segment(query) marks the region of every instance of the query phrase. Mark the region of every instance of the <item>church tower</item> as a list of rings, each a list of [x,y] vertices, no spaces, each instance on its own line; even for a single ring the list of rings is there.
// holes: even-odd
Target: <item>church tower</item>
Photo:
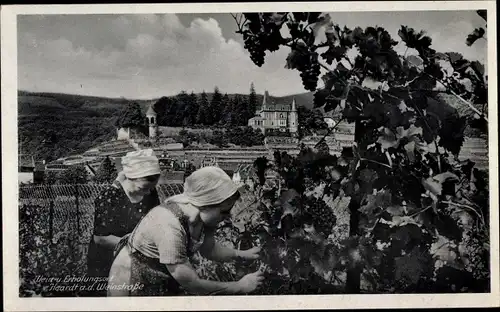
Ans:
[[[153,104],[151,104],[148,109],[146,113],[146,117],[148,121],[149,127],[149,136],[151,139],[156,137],[157,132],[158,128],[157,121],[157,113],[154,111]]]
[[[291,110],[289,114],[288,126],[290,133],[294,134],[298,132],[298,114],[296,105],[295,96],[292,101],[292,105]]]

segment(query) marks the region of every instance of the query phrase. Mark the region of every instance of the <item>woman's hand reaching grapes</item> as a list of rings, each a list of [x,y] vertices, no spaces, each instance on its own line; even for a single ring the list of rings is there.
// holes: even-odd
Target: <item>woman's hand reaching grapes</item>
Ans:
[[[250,293],[256,290],[262,283],[264,279],[263,273],[260,271],[256,271],[256,272],[248,274],[244,276],[237,282],[239,290],[239,292],[246,293]]]

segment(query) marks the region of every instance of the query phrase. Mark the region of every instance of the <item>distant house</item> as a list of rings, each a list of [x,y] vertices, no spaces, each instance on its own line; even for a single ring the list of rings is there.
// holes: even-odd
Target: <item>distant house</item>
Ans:
[[[209,166],[218,166],[216,157],[204,156],[202,160],[201,159],[201,164],[200,166],[201,168]]]
[[[297,133],[298,129],[298,113],[296,105],[295,98],[293,98],[291,103],[276,103],[272,100],[267,91],[265,93],[261,107],[255,112],[255,116],[248,120],[248,126],[249,126],[255,129],[260,129],[264,134],[268,130],[277,130],[283,132],[288,131],[293,134]]]
[[[34,183],[34,179],[35,165],[34,157],[31,155],[21,154],[20,156],[19,154],[18,173],[18,177],[19,183],[27,184],[28,183]]]

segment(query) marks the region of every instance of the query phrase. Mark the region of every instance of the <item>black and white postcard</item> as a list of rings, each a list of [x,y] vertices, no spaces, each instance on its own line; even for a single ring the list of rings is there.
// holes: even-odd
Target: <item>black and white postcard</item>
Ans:
[[[495,1],[355,2],[318,3],[222,3],[2,6],[2,179],[4,256],[4,299],[8,311],[127,310],[185,310],[333,308],[491,307],[500,305],[499,258],[496,14]]]

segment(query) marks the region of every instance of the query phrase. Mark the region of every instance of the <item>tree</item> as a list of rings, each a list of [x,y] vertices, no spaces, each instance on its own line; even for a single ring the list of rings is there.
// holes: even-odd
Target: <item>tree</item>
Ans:
[[[186,127],[190,125],[191,113],[191,108],[192,110],[191,103],[191,99],[188,94],[184,91],[182,91],[176,96],[177,102],[177,109],[175,117],[175,119],[177,122],[176,126],[179,126]]]
[[[258,101],[257,96],[253,82],[251,84],[249,97],[248,98],[248,116],[247,114],[248,119],[254,117],[256,110],[258,106]]]
[[[223,96],[222,100],[221,109],[221,118],[219,122],[219,124],[224,125],[228,125],[230,124],[231,114],[231,102],[229,97],[227,93]]]
[[[234,126],[246,126],[248,121],[246,112],[246,104],[244,100],[240,95],[236,95],[233,99],[232,101],[231,120],[231,124]]]
[[[117,172],[115,166],[111,161],[108,155],[102,162],[97,172],[96,177],[95,176],[97,182],[104,183],[109,183],[113,181],[116,177]]]
[[[478,112],[473,103],[477,94],[483,94],[481,66],[453,53],[442,54],[431,48],[432,38],[403,25],[397,34],[407,47],[416,50],[421,64],[414,65],[405,54],[400,55],[393,49],[397,43],[383,27],[353,28],[341,27],[330,20],[330,15],[317,12],[291,13],[246,13],[234,17],[252,61],[258,66],[265,64],[266,51],[273,52],[283,47],[291,49],[285,63],[287,68],[299,71],[305,90],[315,91],[313,104],[327,113],[340,108],[343,120],[355,123],[355,142],[351,148],[344,148],[340,157],[325,157],[304,146],[296,157],[283,153],[275,153],[274,167],[287,189],[270,201],[277,203],[260,207],[266,217],[267,235],[256,228],[246,236],[266,236],[269,241],[283,241],[296,255],[288,269],[289,274],[270,272],[270,274],[301,280],[311,288],[312,280],[323,281],[322,274],[346,270],[345,292],[359,294],[362,279],[368,281],[374,291],[385,291],[390,287],[399,292],[443,292],[471,290],[487,291],[489,275],[477,276],[464,282],[453,281],[452,276],[471,276],[466,268],[473,268],[467,261],[469,247],[488,253],[488,248],[469,240],[463,248],[464,236],[488,238],[487,203],[479,199],[489,192],[485,183],[471,182],[481,175],[471,162],[461,162],[457,160],[464,139],[463,135],[467,120],[454,109],[436,96],[442,92],[453,94],[472,111]],[[349,237],[335,245],[329,242],[328,234],[336,222],[324,197],[349,198]],[[268,262],[276,268],[276,261],[290,259],[290,253],[276,251],[276,244],[269,244],[265,253],[269,255]],[[462,226],[457,213],[479,226],[472,229]],[[451,63],[454,73],[445,72],[439,63],[444,58]],[[463,78],[471,80],[474,92],[464,92]],[[305,274],[292,273],[292,267],[300,265]],[[436,261],[445,261],[445,266],[436,268]],[[317,42],[322,31],[326,42]],[[325,290],[327,286],[321,285],[315,294]],[[473,189],[466,186],[470,183],[476,184]],[[320,75],[323,86],[318,89]],[[264,176],[259,174],[263,187]]]
[[[310,110],[303,106],[299,106],[297,110],[298,110],[298,122],[299,128],[298,126],[299,137],[301,137],[313,134],[313,131],[326,129],[329,127],[324,120],[323,114],[317,109]]]
[[[142,112],[140,105],[136,102],[132,102],[127,105],[121,112],[116,122],[116,126],[120,128],[123,127],[128,127],[138,129],[142,129],[144,126],[145,116]]]
[[[195,92],[191,92],[188,99],[189,107],[189,112],[188,110],[189,118],[189,124],[191,125],[195,125],[197,122],[197,116],[199,109],[199,105],[197,97],[194,93]]]
[[[223,148],[228,146],[228,140],[225,133],[223,131],[219,130],[216,130],[213,132],[212,141],[211,143],[219,147]]]
[[[169,121],[168,120],[168,112],[170,108],[172,105],[172,100],[168,97],[161,97],[153,106],[154,109],[157,114],[157,124],[160,126],[167,126]]]
[[[197,116],[197,121],[199,124],[208,125],[212,124],[212,120],[211,118],[212,114],[210,109],[210,105],[208,99],[207,94],[203,91],[200,98],[198,115]]]
[[[210,104],[211,111],[212,115],[212,124],[216,124],[220,122],[222,115],[222,96],[218,88],[219,87],[215,87]]]

